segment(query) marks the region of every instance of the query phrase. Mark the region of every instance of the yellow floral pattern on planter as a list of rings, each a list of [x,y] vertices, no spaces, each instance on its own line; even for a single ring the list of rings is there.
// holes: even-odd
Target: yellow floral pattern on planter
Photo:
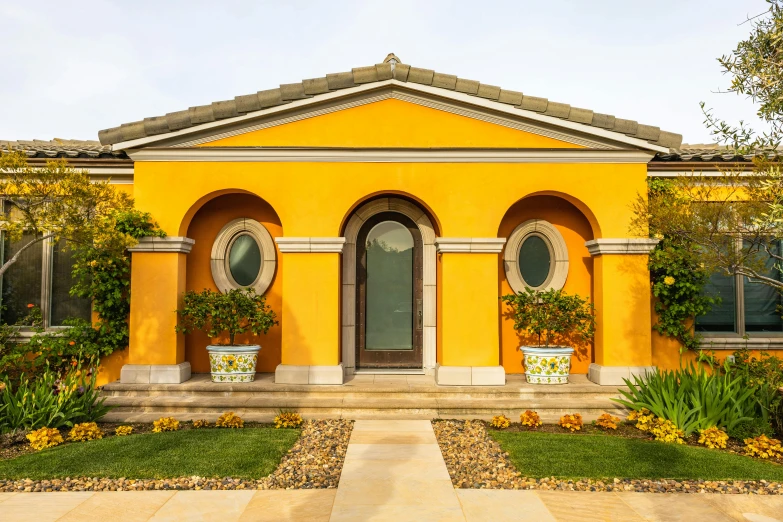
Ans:
[[[527,383],[546,384],[564,384],[568,382],[568,376],[570,372],[570,355],[542,356],[531,354],[525,354],[524,358]]]
[[[253,352],[233,353],[209,352],[212,378],[212,382],[249,382],[253,381],[258,357],[258,350]]]

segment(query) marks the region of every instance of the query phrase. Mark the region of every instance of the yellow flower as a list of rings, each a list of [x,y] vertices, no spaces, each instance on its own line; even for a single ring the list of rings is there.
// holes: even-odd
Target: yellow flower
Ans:
[[[668,285],[669,286],[673,285],[675,283],[675,279],[671,276],[666,276],[664,279],[664,284]]]

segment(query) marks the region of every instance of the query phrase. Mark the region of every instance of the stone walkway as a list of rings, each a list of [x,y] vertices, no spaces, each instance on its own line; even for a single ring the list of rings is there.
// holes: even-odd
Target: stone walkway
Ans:
[[[691,494],[606,493],[544,491],[480,490],[455,490],[452,486],[429,420],[356,421],[338,488],[333,490],[210,491],[72,492],[40,493],[0,493],[0,522],[37,521],[109,522],[114,521],[294,521],[298,522],[359,521],[460,521],[465,522],[528,521],[699,521],[720,522],[724,521],[783,522],[783,496]]]

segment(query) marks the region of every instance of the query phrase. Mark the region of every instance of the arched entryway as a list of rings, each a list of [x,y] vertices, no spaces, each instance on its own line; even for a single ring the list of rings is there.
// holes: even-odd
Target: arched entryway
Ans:
[[[346,244],[342,261],[342,360],[347,373],[353,373],[358,370],[374,371],[389,370],[431,372],[435,369],[437,336],[436,326],[437,292],[435,233],[432,221],[425,211],[413,202],[401,197],[380,197],[366,202],[354,210],[345,227]]]

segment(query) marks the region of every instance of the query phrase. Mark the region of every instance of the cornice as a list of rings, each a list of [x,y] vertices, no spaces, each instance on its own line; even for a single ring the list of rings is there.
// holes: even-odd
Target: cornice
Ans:
[[[190,238],[184,237],[171,236],[162,238],[152,237],[148,237],[140,239],[137,245],[133,246],[128,250],[134,253],[140,252],[169,253],[180,253],[189,254],[196,240]]]
[[[500,253],[503,247],[506,242],[506,238],[479,238],[457,237],[437,237],[435,242],[438,253]]]
[[[346,242],[345,237],[277,237],[275,240],[281,253],[342,253]]]
[[[585,244],[591,256],[613,254],[649,254],[660,241],[656,239],[636,238],[602,238],[588,241]]]
[[[561,163],[646,164],[651,156],[649,152],[632,150],[545,149],[394,149],[303,148],[232,148],[203,147],[186,149],[176,148],[153,148],[127,152],[136,161],[181,162],[307,162],[326,163],[330,162],[351,163],[545,163],[556,164]]]

